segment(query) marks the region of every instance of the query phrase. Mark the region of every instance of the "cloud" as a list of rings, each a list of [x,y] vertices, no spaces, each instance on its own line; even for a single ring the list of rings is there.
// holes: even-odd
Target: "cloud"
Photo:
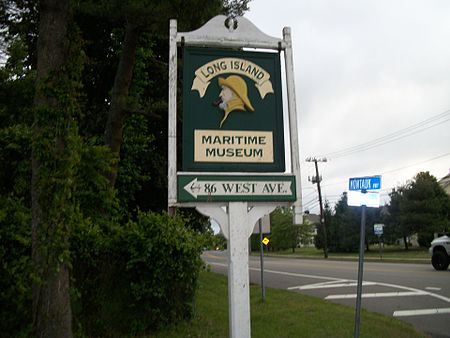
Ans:
[[[300,148],[302,163],[303,188],[312,187],[306,178],[314,164],[302,162],[305,157],[330,153],[366,142],[384,136],[425,120],[450,109],[450,45],[449,41],[450,31],[450,2],[443,0],[423,1],[419,0],[403,1],[308,0],[292,1],[280,0],[275,7],[273,1],[259,0],[250,3],[250,12],[245,16],[265,33],[280,38],[283,26],[290,26],[292,31],[296,93],[298,103]],[[325,195],[336,196],[346,189],[346,181],[353,175],[384,173],[382,186],[388,190],[411,179],[418,171],[429,171],[439,179],[448,173],[450,166],[450,156],[438,157],[450,152],[449,120],[441,120],[440,124],[421,132],[385,145],[337,159],[321,165]],[[326,182],[345,182],[327,186]]]

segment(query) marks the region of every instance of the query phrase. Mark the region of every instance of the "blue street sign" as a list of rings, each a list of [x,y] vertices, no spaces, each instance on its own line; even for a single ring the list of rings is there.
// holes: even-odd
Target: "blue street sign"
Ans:
[[[373,176],[369,177],[349,178],[349,190],[351,191],[372,190],[380,190],[381,188],[381,176]]]

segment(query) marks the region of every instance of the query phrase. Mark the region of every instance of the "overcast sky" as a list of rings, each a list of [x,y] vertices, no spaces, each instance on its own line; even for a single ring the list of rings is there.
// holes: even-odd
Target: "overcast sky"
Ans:
[[[296,91],[299,128],[303,202],[305,209],[318,214],[317,190],[307,178],[315,174],[314,164],[305,162],[307,156],[327,156],[328,162],[319,164],[324,198],[333,204],[347,188],[349,177],[382,175],[382,197],[386,200],[391,189],[412,179],[419,171],[428,171],[438,179],[448,174],[450,169],[450,0],[376,0],[371,1],[349,0],[253,0],[250,4],[250,11],[244,15],[266,34],[281,38],[283,26],[291,27],[292,32]],[[386,143],[361,152],[361,150],[379,143]],[[365,147],[349,148],[369,143]],[[348,148],[348,153],[338,153]]]

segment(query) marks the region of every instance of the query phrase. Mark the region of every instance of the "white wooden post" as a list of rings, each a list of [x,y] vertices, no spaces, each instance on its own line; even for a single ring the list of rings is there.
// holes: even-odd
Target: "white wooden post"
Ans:
[[[249,276],[248,237],[248,227],[251,226],[253,230],[253,224],[248,223],[247,202],[230,202],[228,213],[229,232],[228,245],[228,284],[229,306],[229,314],[230,318],[229,323],[230,336],[233,338],[251,338],[250,319]]]
[[[303,222],[301,179],[299,152],[297,114],[295,90],[294,73],[291,33],[290,26],[283,29],[283,39],[285,43],[285,59],[286,77],[287,93],[289,116],[289,120],[291,147],[291,155],[292,171],[296,178],[296,185],[297,199],[294,203],[294,224],[302,224]]]
[[[170,42],[169,57],[169,85],[168,108],[168,185],[168,205],[169,213],[173,213],[173,208],[177,201],[176,182],[177,184],[177,160],[176,139],[177,135],[176,124],[177,102],[176,103],[177,85],[177,21],[173,19],[170,22]]]
[[[199,212],[206,216],[213,218],[220,225],[222,232],[227,239],[228,253],[228,285],[229,319],[229,329],[231,338],[251,338],[249,278],[249,258],[248,239],[252,233],[255,222],[275,209],[276,205],[272,203],[259,203],[252,205],[246,202],[229,202],[227,205],[227,212],[222,209],[223,205],[213,203],[209,204],[205,203],[199,204],[196,208]]]

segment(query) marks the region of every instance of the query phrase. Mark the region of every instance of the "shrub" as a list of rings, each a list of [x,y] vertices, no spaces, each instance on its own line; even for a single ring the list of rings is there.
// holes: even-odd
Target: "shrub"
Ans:
[[[418,242],[420,247],[423,247],[428,248],[431,246],[431,242],[434,238],[433,233],[423,231],[425,232],[419,232],[418,235]]]
[[[25,336],[30,332],[31,326],[31,306],[32,294],[31,287],[32,283],[31,250],[31,219],[30,210],[24,206],[23,200],[10,196],[8,197],[0,196],[0,305],[0,337],[16,337]]]
[[[200,256],[202,246],[201,235],[187,228],[184,219],[180,217],[172,218],[165,214],[150,213],[139,213],[136,222],[132,221],[122,227],[114,226],[111,231],[104,231],[87,223],[74,232],[73,250],[74,254],[73,263],[74,286],[78,297],[74,302],[74,311],[78,324],[88,336],[118,336],[131,335],[158,329],[176,320],[189,318],[193,312],[193,303],[199,270],[202,264]]]

